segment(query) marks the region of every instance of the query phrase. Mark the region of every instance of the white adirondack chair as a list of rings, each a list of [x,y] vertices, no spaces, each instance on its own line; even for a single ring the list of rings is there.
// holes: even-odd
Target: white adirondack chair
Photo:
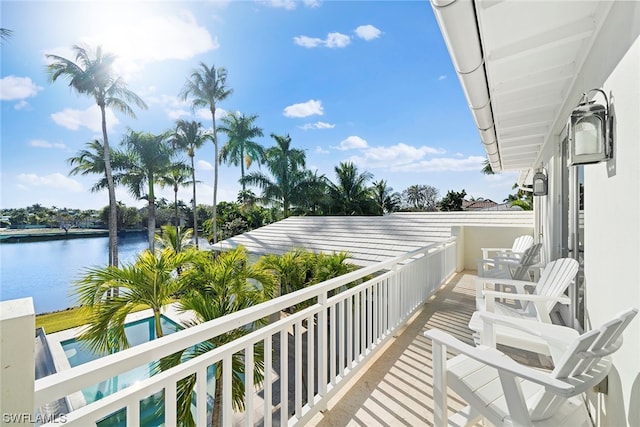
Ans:
[[[592,426],[583,398],[582,393],[597,385],[608,375],[611,365],[610,355],[619,349],[622,343],[622,332],[637,313],[639,309],[630,309],[621,313],[600,328],[575,337],[571,340],[565,341],[562,356],[558,358],[553,371],[547,372],[519,364],[495,348],[495,342],[491,342],[492,333],[486,333],[482,346],[472,347],[437,329],[426,331],[425,336],[433,340],[434,416],[436,426],[462,426],[473,425],[483,417],[496,426],[534,426],[539,427],[572,426]],[[496,326],[509,327],[524,334],[534,334],[557,343],[565,338],[566,327],[512,319],[489,313],[484,313],[480,315],[485,331],[493,331]],[[447,400],[448,386],[470,405],[449,419]],[[447,361],[447,351],[460,353]]]
[[[492,258],[496,256],[504,257],[519,258],[523,254],[526,249],[534,244],[534,240],[532,236],[528,235],[524,235],[515,239],[511,248],[481,248],[482,252],[482,259],[488,259]]]
[[[542,243],[538,243],[526,248],[521,257],[517,258],[497,256],[491,259],[483,259],[478,261],[478,279],[483,278],[524,280],[528,278],[529,269],[537,263],[539,259],[539,254],[542,247]]]
[[[568,258],[564,258],[550,262],[545,268],[538,282],[503,279],[481,278],[477,279],[476,300],[477,312],[471,317],[469,328],[475,331],[474,338],[478,343],[483,331],[483,325],[479,317],[481,312],[492,312],[515,319],[531,320],[551,324],[550,313],[557,303],[569,304],[571,300],[563,294],[577,273],[579,266],[576,260]],[[508,328],[498,327],[496,331],[496,339],[498,343],[547,355],[552,356],[543,340],[530,337],[524,339],[521,334]],[[498,284],[514,286],[517,291],[513,294],[484,288],[487,284],[494,285]],[[511,300],[518,304],[509,305],[496,301],[498,299]],[[533,287],[533,293],[527,293],[525,287]]]

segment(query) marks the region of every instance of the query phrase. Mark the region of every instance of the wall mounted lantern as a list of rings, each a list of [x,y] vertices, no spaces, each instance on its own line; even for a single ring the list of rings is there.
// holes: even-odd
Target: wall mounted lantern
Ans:
[[[548,179],[546,170],[542,169],[536,172],[533,177],[533,196],[546,196],[548,193]]]
[[[572,112],[569,125],[569,165],[577,165],[601,162],[613,158],[613,116],[610,103],[605,92],[600,89],[593,89],[583,94],[579,104]],[[602,94],[605,100],[605,106],[587,98],[591,92],[598,92]]]

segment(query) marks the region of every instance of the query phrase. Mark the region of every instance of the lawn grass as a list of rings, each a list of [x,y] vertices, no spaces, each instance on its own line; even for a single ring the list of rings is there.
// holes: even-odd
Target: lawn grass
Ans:
[[[87,312],[78,307],[74,307],[66,310],[55,312],[38,315],[36,317],[36,328],[43,327],[46,333],[49,334],[76,327],[87,324],[88,320]],[[136,312],[149,308],[144,305],[140,305],[130,312]]]

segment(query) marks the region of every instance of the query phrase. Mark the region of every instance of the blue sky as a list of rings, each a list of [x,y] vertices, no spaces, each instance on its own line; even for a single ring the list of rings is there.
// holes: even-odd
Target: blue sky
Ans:
[[[442,197],[448,191],[465,189],[469,195],[503,201],[517,177],[511,172],[488,178],[479,172],[485,153],[428,1],[199,1],[195,2],[143,1],[136,2],[2,1],[1,26],[14,32],[1,46],[1,181],[0,208],[25,207],[32,204],[83,209],[100,208],[107,204],[107,192],[90,193],[95,177],[68,176],[70,168],[66,161],[92,139],[101,138],[99,110],[92,99],[73,93],[62,80],[48,84],[45,53],[74,58],[70,47],[77,43],[91,48],[99,45],[118,56],[117,68],[128,84],[149,106],[149,110],[136,110],[137,120],[109,111],[107,118],[110,141],[116,147],[128,129],[157,133],[173,128],[176,118],[200,120],[206,128],[212,127],[209,111],[194,111],[177,97],[191,71],[201,62],[226,68],[233,95],[218,105],[220,110],[259,115],[257,122],[266,135],[258,140],[265,148],[274,144],[269,134],[291,135],[293,147],[306,150],[307,167],[335,180],[334,167],[343,161],[353,161],[361,171],[371,171],[375,180],[384,179],[398,192],[416,183],[437,187]],[[196,152],[199,203],[212,203],[213,144]],[[220,166],[219,200],[235,201],[239,187],[239,167]],[[134,200],[123,188],[117,188],[117,198],[128,205],[143,206],[146,202]],[[159,189],[160,195],[172,200],[172,189]],[[189,188],[179,194],[186,203],[190,200]]]

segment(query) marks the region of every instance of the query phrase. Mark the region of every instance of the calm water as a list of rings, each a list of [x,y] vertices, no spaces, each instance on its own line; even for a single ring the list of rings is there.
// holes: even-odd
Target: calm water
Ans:
[[[77,304],[73,292],[72,283],[79,278],[86,267],[106,266],[108,262],[108,237],[103,237],[35,242],[7,243],[0,244],[0,301],[28,297],[33,297],[36,314],[40,313],[60,310]],[[133,262],[141,251],[147,248],[147,233],[128,233],[119,237],[119,256],[120,266],[124,262]]]

